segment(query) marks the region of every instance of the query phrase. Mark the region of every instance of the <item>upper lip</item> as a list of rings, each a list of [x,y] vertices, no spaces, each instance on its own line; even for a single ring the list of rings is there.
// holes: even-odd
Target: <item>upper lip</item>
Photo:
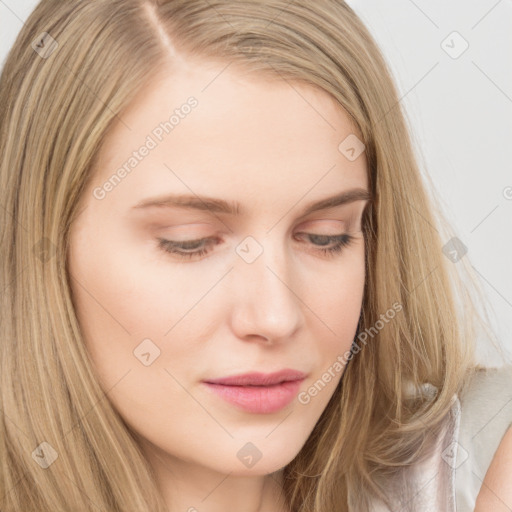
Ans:
[[[266,373],[254,372],[214,379],[205,380],[204,382],[224,385],[241,386],[246,386],[250,385],[257,386],[268,386],[278,384],[285,381],[293,381],[305,379],[306,374],[300,371],[291,369],[285,369],[272,373]]]

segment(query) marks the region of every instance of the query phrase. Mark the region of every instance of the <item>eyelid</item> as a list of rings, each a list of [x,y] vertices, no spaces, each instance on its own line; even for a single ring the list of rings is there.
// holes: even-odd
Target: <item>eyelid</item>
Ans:
[[[304,235],[309,235],[331,237],[338,237],[342,235],[354,233],[360,233],[362,229],[352,229],[356,227],[360,228],[360,223],[355,224],[354,220],[351,216],[347,221],[343,221],[334,219],[314,219],[304,222],[302,226],[296,229],[294,236],[299,234]],[[174,245],[200,243],[207,244],[219,242],[223,236],[232,234],[232,232],[226,233],[219,231],[218,234],[210,236],[197,236],[193,238],[186,238],[181,240],[174,237],[179,235],[166,234],[166,238],[158,237],[159,240]],[[321,228],[307,225],[311,222],[318,222],[321,221],[328,221],[336,223],[336,227],[329,226]],[[190,225],[182,225],[181,227],[187,227]]]
[[[183,261],[192,261],[205,255],[208,257],[212,251],[208,247],[217,245],[218,239],[211,238],[207,238],[192,240],[181,242],[159,238],[158,243],[159,248]],[[344,252],[344,248],[351,246],[358,237],[348,232],[340,233],[333,235],[326,235],[315,233],[299,232],[298,235],[302,235],[309,236],[310,241],[318,237],[328,239],[326,244],[305,243],[313,247],[312,253],[316,254],[320,254],[326,257],[333,258],[340,255]],[[186,243],[197,244],[201,244],[191,250],[183,247]]]

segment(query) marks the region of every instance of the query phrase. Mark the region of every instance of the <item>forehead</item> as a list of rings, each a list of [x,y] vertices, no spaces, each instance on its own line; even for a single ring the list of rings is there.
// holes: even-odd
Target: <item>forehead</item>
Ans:
[[[242,199],[229,194],[268,194],[276,189],[297,199],[314,187],[320,194],[355,187],[367,187],[365,153],[352,162],[340,149],[340,142],[359,133],[354,122],[341,106],[327,93],[307,84],[245,72],[233,65],[204,61],[181,65],[179,69],[165,70],[140,92],[120,116],[107,136],[99,155],[94,186],[103,184],[124,165],[125,170],[130,159],[134,165],[111,195],[111,199],[135,201],[145,194],[174,192],[224,196],[228,199]],[[133,154],[144,146],[152,148],[142,156]]]

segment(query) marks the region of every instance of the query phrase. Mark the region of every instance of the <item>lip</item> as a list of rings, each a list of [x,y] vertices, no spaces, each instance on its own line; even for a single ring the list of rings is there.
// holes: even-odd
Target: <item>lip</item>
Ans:
[[[256,372],[217,379],[203,381],[207,389],[211,392],[241,409],[251,413],[266,414],[278,411],[290,404],[297,395],[301,384],[306,377],[304,373],[289,369],[269,374],[265,374]]]
[[[208,383],[232,386],[270,386],[281,383],[285,381],[295,381],[304,379],[306,374],[297,370],[291,369],[285,369],[271,373],[267,373],[253,372],[231,376],[215,379],[210,379],[203,381]]]

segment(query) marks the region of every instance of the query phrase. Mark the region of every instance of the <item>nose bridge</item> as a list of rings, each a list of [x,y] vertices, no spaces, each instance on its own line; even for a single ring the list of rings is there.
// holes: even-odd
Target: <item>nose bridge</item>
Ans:
[[[240,336],[251,334],[264,336],[270,339],[286,338],[292,335],[299,325],[302,319],[301,302],[297,296],[295,289],[298,285],[292,263],[287,256],[285,246],[279,242],[279,237],[267,235],[257,238],[250,236],[246,237],[236,249],[238,255],[233,277],[236,281],[237,298],[234,311],[233,326]]]

